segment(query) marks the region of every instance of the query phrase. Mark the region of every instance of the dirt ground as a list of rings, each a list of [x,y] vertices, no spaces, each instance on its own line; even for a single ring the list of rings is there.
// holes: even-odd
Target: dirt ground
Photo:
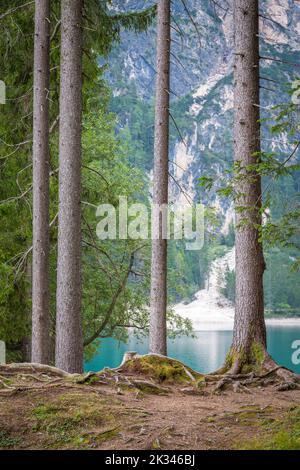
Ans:
[[[195,378],[189,368],[165,365],[147,367],[134,365],[121,370],[105,370],[98,374],[91,374],[87,376],[59,377],[55,373],[26,369],[17,370],[0,367],[0,449],[104,449],[108,450],[163,449],[171,450],[222,449],[300,449],[300,390],[279,391],[275,383],[270,380],[267,386],[248,387],[234,392],[232,387],[223,387],[220,391],[216,386],[217,382],[199,374]]]

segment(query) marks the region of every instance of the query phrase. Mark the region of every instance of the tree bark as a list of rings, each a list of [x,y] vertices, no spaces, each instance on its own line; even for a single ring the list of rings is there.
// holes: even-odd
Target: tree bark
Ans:
[[[34,68],[33,141],[33,241],[32,264],[32,361],[44,364],[49,364],[50,356],[50,343],[49,328],[50,320],[49,287],[50,283],[49,278],[49,102],[48,98],[50,77],[49,58],[50,28],[50,0],[40,0],[35,2],[35,26],[34,49]]]
[[[169,101],[170,79],[170,0],[161,0],[158,2],[157,23],[157,70],[156,93],[155,124],[154,163],[153,190],[153,204],[161,207],[168,202],[168,165],[169,143]],[[167,354],[166,314],[167,302],[167,241],[164,237],[163,230],[163,216],[158,211],[154,211],[154,216],[152,222],[153,226],[153,230],[157,235],[157,239],[152,237],[151,291],[150,310],[150,352],[165,355]]]
[[[81,318],[81,210],[80,206],[81,194],[81,141],[82,117],[82,0],[61,0],[61,73],[60,96],[60,127],[59,150],[59,220],[58,243],[57,286],[56,355],[56,367],[71,373],[81,373],[83,366],[83,342]]]
[[[261,176],[254,170],[250,170],[248,166],[256,163],[259,157],[260,147],[259,98],[259,41],[258,37],[259,27],[258,0],[234,0],[235,50],[234,85],[234,108],[235,112],[234,127],[234,158],[236,163],[240,164],[243,177],[237,186],[236,215],[236,301],[233,340],[231,351],[231,362],[236,371],[242,367],[244,363],[256,362],[258,351],[266,351],[266,330],[264,316],[263,275],[265,267],[262,245],[259,240],[258,226],[262,224],[261,213]]]

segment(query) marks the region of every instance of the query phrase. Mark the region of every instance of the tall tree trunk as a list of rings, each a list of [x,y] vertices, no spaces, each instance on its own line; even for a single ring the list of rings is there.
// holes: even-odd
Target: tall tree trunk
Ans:
[[[266,330],[264,316],[263,275],[265,267],[262,245],[259,241],[259,232],[257,227],[261,224],[261,176],[247,166],[256,164],[260,150],[259,95],[259,41],[258,37],[259,27],[258,0],[235,0],[234,5],[235,45],[234,90],[234,108],[235,112],[234,133],[234,158],[241,166],[241,170],[244,176],[238,185],[237,190],[239,195],[236,202],[236,305],[233,340],[230,357],[232,371],[237,372],[242,368],[244,364],[255,363],[263,360],[266,347]]]
[[[35,2],[35,26],[34,49],[34,97],[33,120],[33,238],[32,283],[32,362],[49,364],[50,356],[49,350],[50,346],[49,325],[50,321],[49,288],[50,283],[49,278],[49,99],[48,101],[50,75],[49,62],[50,26],[50,0],[40,0]]]
[[[23,337],[21,343],[22,343],[21,350],[21,362],[34,362],[34,358],[32,358],[32,333]],[[32,260],[28,257],[26,264],[26,268],[25,273],[27,280],[28,284],[28,288],[24,290],[27,298],[32,298]],[[28,325],[31,324],[32,326],[32,313],[29,309],[25,309],[24,315],[25,317],[25,323],[28,319]],[[49,362],[51,362],[51,358],[49,354]],[[50,326],[49,329],[50,331]]]
[[[153,201],[154,205],[161,206],[168,203],[168,165],[169,143],[169,101],[170,79],[170,0],[159,0],[158,5],[157,28],[157,71],[156,92],[154,162],[153,193]],[[167,240],[163,238],[163,215],[158,211],[154,211],[153,224],[154,231],[157,230],[157,239],[152,239],[151,291],[150,320],[150,352],[165,355],[167,354],[166,316],[167,300]]]
[[[59,220],[58,243],[57,285],[56,362],[56,366],[71,373],[81,373],[83,366],[83,343],[81,317],[81,210],[80,206],[81,192],[81,139],[82,115],[82,0],[62,0],[61,5],[61,74],[60,97],[60,127],[59,150]]]

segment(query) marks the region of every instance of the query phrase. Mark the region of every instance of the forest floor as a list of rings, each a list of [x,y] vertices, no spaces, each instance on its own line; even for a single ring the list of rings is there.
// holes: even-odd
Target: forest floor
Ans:
[[[263,385],[248,386],[234,391],[231,386],[222,385],[211,377],[199,375],[179,362],[145,356],[140,359],[131,360],[119,369],[106,369],[97,374],[63,377],[53,371],[38,370],[33,366],[21,367],[0,366],[0,449],[104,449],[108,450],[165,449],[171,450],[222,449],[300,449],[300,389],[279,391],[275,378],[270,373]]]

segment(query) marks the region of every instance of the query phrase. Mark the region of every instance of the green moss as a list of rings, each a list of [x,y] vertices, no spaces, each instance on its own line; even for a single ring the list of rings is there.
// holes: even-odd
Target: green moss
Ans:
[[[112,439],[118,435],[119,431],[120,428],[115,428],[106,431],[102,433],[97,436],[97,440],[98,442],[102,442],[107,441]]]
[[[252,440],[241,443],[237,446],[238,449],[247,450],[300,450],[300,407],[295,407],[287,413],[287,414],[284,418],[278,419],[266,418],[260,422],[263,434],[260,438],[256,438]]]
[[[12,436],[10,432],[2,429],[1,431],[0,429],[0,448],[11,448],[16,446],[21,443],[21,438]]]
[[[196,387],[200,389],[205,388],[207,384],[205,377],[206,376],[203,376],[198,379],[196,383]]]
[[[239,351],[235,351],[234,348],[231,348],[226,357],[225,362],[225,366],[228,370],[235,364],[238,359],[242,365],[242,373],[248,373],[254,371],[259,371],[264,361],[265,357],[265,349],[260,343],[254,342],[251,347],[250,353],[247,354],[243,348]]]
[[[98,376],[94,375],[95,376],[91,376],[86,383],[91,385],[96,383],[100,381],[98,380],[100,380]]]
[[[160,450],[161,448],[161,446],[158,438],[154,440],[151,446],[152,449],[155,450]]]
[[[257,343],[253,343],[252,347],[251,348],[251,358],[254,364],[260,366],[263,364],[265,357],[265,349],[261,344]]]
[[[243,450],[300,450],[300,437],[291,436],[289,432],[282,430],[276,434],[272,437],[262,438],[257,438],[252,441],[248,442],[245,444],[238,447],[238,449]]]
[[[57,413],[61,408],[58,407],[53,405],[48,405],[43,404],[39,405],[34,409],[32,413],[34,417],[38,420],[42,420],[42,421],[46,420],[50,417],[57,414]]]
[[[241,357],[243,356],[243,352],[238,353],[232,348],[231,347],[227,354],[225,360],[225,365],[226,369],[230,369],[236,361],[239,356]]]
[[[214,423],[216,421],[216,417],[210,416],[208,417],[207,418],[206,422],[209,423]]]
[[[238,416],[236,419],[241,423],[239,424],[252,425],[256,425],[261,416],[260,412],[259,412],[255,410],[247,410],[249,411],[244,411],[238,414]]]
[[[80,384],[88,384],[86,385],[93,384],[99,382],[100,379],[101,381],[100,375],[92,372],[88,372],[90,373],[81,374],[77,374],[71,377],[72,378],[67,378],[67,380],[73,383]]]
[[[93,447],[97,447],[100,443],[106,442],[115,438],[119,434],[120,428],[116,427],[102,432],[97,432],[85,433],[74,437],[71,442],[73,447],[83,449],[87,449]]]
[[[80,394],[71,394],[60,395],[52,403],[46,404],[40,404],[31,411],[31,416],[34,420],[32,428],[33,431],[45,434],[49,446],[53,448],[57,448],[70,445],[81,448],[89,444],[88,433],[82,434],[82,429],[94,428],[99,429],[98,434],[100,435],[103,428],[112,423],[114,424],[114,417],[106,412],[110,408],[104,399],[94,396],[87,396]]]
[[[188,367],[173,359],[156,355],[146,355],[132,359],[125,363],[124,370],[134,373],[139,373],[152,378],[161,383],[163,382],[178,383],[187,383],[194,382],[188,374],[192,374],[196,381],[202,378],[203,376],[197,373]]]

